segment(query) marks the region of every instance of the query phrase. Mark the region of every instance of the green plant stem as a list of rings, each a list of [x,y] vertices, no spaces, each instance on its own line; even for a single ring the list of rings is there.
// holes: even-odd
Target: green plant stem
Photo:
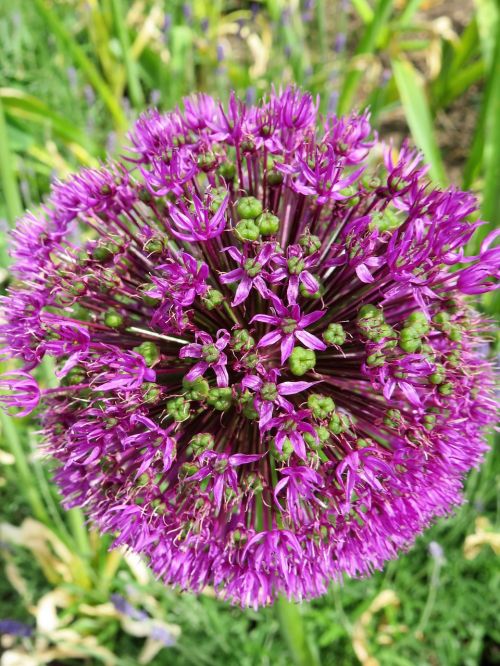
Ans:
[[[279,597],[276,603],[278,616],[282,635],[287,645],[290,655],[295,666],[320,666],[318,654],[312,650],[306,632],[301,611],[301,605],[290,601],[283,597]]]
[[[436,601],[439,584],[440,574],[442,563],[437,557],[433,561],[433,565],[429,587],[429,590],[425,605],[419,622],[415,632],[418,634],[423,634],[432,613]]]
[[[67,511],[67,516],[68,522],[80,555],[87,556],[91,554],[91,549],[89,537],[86,525],[85,524],[85,517],[81,509],[77,508],[72,508]]]
[[[64,25],[57,16],[54,11],[49,8],[44,0],[34,0],[34,4],[42,17],[46,22],[56,37],[70,54],[76,65],[80,68],[96,91],[110,112],[115,122],[117,129],[125,129],[127,126],[127,120],[118,100],[114,96],[106,83],[99,73],[95,66],[78,43],[73,38]]]
[[[144,105],[144,98],[138,75],[137,64],[134,59],[131,51],[128,30],[124,18],[126,13],[123,6],[122,0],[111,0],[111,4],[113,15],[113,19],[121,49],[126,72],[130,99],[134,108],[139,109]]]

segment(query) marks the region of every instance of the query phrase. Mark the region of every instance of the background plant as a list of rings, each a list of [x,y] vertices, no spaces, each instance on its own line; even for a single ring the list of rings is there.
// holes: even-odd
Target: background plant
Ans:
[[[193,89],[205,90],[224,97],[231,88],[249,100],[264,94],[271,84],[293,81],[321,95],[322,108],[342,111],[370,106],[374,123],[382,135],[399,141],[408,129],[430,164],[433,180],[473,189],[480,198],[482,216],[489,221],[472,241],[475,251],[483,236],[500,222],[500,199],[497,192],[500,170],[500,12],[497,0],[456,3],[436,0],[264,1],[260,2],[119,0],[25,0],[0,7],[0,46],[2,65],[0,88],[0,216],[6,228],[27,207],[36,207],[54,177],[63,177],[79,165],[94,166],[124,145],[126,129],[146,103],[169,109]],[[409,554],[369,580],[350,583],[284,619],[297,625],[290,642],[278,629],[285,610],[268,609],[258,614],[227,607],[207,595],[197,598],[169,591],[138,572],[122,554],[107,552],[108,543],[86,527],[79,511],[61,512],[46,463],[36,455],[36,436],[29,421],[1,416],[2,541],[6,578],[0,585],[0,619],[18,619],[36,630],[32,637],[3,637],[4,645],[36,655],[39,663],[75,659],[136,664],[146,639],[152,646],[144,658],[164,664],[165,653],[153,654],[155,647],[173,651],[172,663],[288,664],[290,648],[297,661],[351,664],[464,664],[499,663],[494,549],[498,549],[498,508],[497,461],[491,453],[485,466],[468,479],[468,502],[451,521],[440,523]],[[8,261],[3,234],[0,249],[3,282],[8,281]],[[480,305],[492,315],[499,304],[490,294]],[[84,651],[77,656],[71,649],[80,642]],[[44,367],[45,382],[50,383],[51,367]]]

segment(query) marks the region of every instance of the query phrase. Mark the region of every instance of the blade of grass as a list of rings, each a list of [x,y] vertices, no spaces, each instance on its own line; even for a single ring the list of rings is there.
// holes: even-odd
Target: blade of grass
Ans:
[[[363,23],[368,24],[373,21],[374,16],[374,12],[367,0],[352,0],[352,5]]]
[[[10,150],[8,133],[3,104],[0,98],[0,176],[3,194],[5,199],[8,220],[12,225],[16,218],[21,214],[23,209],[15,172],[14,168],[15,160]]]
[[[33,0],[34,4],[41,16],[46,22],[56,38],[68,52],[76,65],[85,75],[90,83],[99,95],[111,114],[118,129],[125,129],[128,123],[125,115],[118,100],[114,96],[107,84],[101,76],[92,62],[87,56],[82,48],[74,39],[52,9],[49,8],[44,0]]]
[[[409,62],[394,58],[392,65],[394,76],[408,124],[416,144],[422,151],[430,167],[430,176],[441,185],[445,185],[447,181],[444,165],[434,135],[433,121],[424,89],[421,81],[417,72]]]
[[[19,487],[29,503],[36,518],[42,522],[49,523],[50,519],[43,502],[37,490],[38,485],[36,479],[31,472],[27,459],[26,453],[21,443],[18,430],[11,417],[0,410],[0,423],[2,427],[3,438],[15,459],[15,465],[18,475]]]
[[[5,112],[17,120],[24,120],[50,129],[50,134],[65,141],[74,154],[85,164],[96,164],[92,155],[98,156],[99,152],[94,142],[89,138],[88,133],[81,130],[65,118],[54,111],[40,99],[19,89],[4,87],[0,89],[0,100],[3,104]]]
[[[128,89],[130,99],[134,108],[140,109],[144,103],[144,98],[138,75],[137,64],[133,56],[131,51],[128,30],[124,20],[125,16],[125,10],[123,6],[122,0],[111,0],[111,6],[113,15],[113,19],[118,39],[120,43],[122,55],[127,77]]]
[[[479,230],[478,243],[492,229],[500,224],[500,198],[498,189],[500,181],[500,19],[497,26],[496,44],[488,80],[488,86],[490,90],[488,95],[485,122],[485,134],[486,140],[484,149],[483,166],[485,178],[481,211],[482,217],[490,223]]]
[[[279,597],[276,602],[279,620],[282,633],[295,666],[319,666],[319,662],[318,655],[312,649],[305,628],[300,604],[288,601],[285,597]]]
[[[356,68],[356,56],[368,55],[374,52],[379,38],[383,30],[386,26],[392,11],[393,5],[393,0],[378,0],[374,13],[373,18],[366,28],[356,50],[354,61],[354,66],[349,69],[345,77],[339,99],[338,110],[339,115],[346,114],[351,110],[358,87],[363,76],[363,71],[360,67]]]

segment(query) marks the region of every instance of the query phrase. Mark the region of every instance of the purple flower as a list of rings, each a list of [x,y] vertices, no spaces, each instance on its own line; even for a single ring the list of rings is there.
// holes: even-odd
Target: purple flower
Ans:
[[[219,596],[256,609],[282,595],[298,600],[325,594],[332,579],[367,575],[407,548],[435,518],[449,514],[460,501],[464,477],[485,456],[485,432],[494,422],[493,370],[485,347],[489,324],[472,308],[467,296],[495,288],[500,254],[494,233],[485,239],[477,256],[467,256],[466,248],[479,222],[469,222],[477,204],[471,194],[431,186],[419,154],[409,146],[382,146],[371,131],[368,114],[318,117],[318,100],[290,86],[248,106],[233,94],[225,105],[205,94],[191,96],[169,114],[151,110],[139,118],[131,134],[126,157],[97,169],[87,169],[57,185],[37,214],[27,214],[12,233],[13,281],[0,305],[1,352],[10,369],[0,380],[0,405],[23,416],[38,407],[45,448],[56,462],[54,475],[66,507],[83,507],[96,528],[147,559],[154,574],[167,583],[198,592],[210,584]],[[38,387],[35,371],[46,355],[55,359],[54,387]],[[113,601],[125,615],[137,613],[122,597]],[[171,645],[171,637],[158,633],[157,638]]]
[[[198,332],[196,336],[202,343],[191,343],[184,346],[179,353],[179,358],[193,358],[201,360],[192,367],[185,377],[186,380],[192,382],[204,375],[209,368],[213,369],[219,387],[228,387],[229,378],[226,367],[227,361],[227,356],[222,350],[228,345],[230,338],[230,334],[225,330],[218,330],[215,342],[211,336],[204,332]]]
[[[325,350],[327,345],[317,337],[304,329],[324,317],[325,311],[315,311],[306,315],[301,313],[300,306],[296,304],[286,307],[274,296],[271,309],[276,314],[272,315],[255,315],[250,323],[257,321],[273,325],[277,328],[262,336],[258,344],[259,348],[281,343],[281,364],[285,363],[292,353],[296,339],[306,347],[313,350]]]

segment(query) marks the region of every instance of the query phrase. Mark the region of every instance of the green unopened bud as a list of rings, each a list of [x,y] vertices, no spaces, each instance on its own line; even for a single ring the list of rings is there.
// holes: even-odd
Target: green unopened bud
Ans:
[[[146,363],[149,367],[153,366],[160,358],[160,351],[156,344],[150,341],[146,341],[135,347],[132,350],[139,354],[145,359]]]
[[[275,458],[281,462],[286,462],[294,452],[293,444],[287,436],[282,443],[282,449],[280,452],[273,439],[273,444],[271,448],[271,453]]]
[[[260,231],[262,235],[274,235],[278,232],[279,228],[280,221],[278,217],[269,212],[265,212],[257,217],[256,222],[258,224]]]
[[[219,166],[217,171],[219,175],[223,177],[227,182],[234,180],[236,173],[236,168],[234,164],[226,161]]]
[[[208,292],[203,298],[203,302],[208,310],[212,310],[216,308],[222,304],[224,300],[223,294],[217,289],[209,288]]]
[[[209,392],[209,385],[207,381],[203,377],[199,377],[192,381],[184,379],[182,383],[183,387],[186,392],[185,394],[186,398],[194,400],[201,400],[207,397]]]
[[[160,399],[161,395],[161,388],[153,382],[146,382],[141,385],[141,392],[142,398],[144,402],[150,404],[154,404]]]
[[[209,172],[215,168],[217,164],[217,158],[213,152],[209,151],[208,152],[199,154],[197,160],[197,164],[200,169],[205,172]]]
[[[367,304],[362,306],[358,312],[357,321],[366,320],[374,320],[378,321],[383,324],[384,320],[384,315],[382,310],[371,304]]]
[[[79,280],[73,282],[68,285],[68,291],[72,294],[78,296],[83,294],[86,290],[86,286],[84,282],[82,281],[77,281]]]
[[[274,401],[278,396],[278,392],[276,383],[271,382],[267,382],[262,385],[261,392],[261,396],[263,400],[270,401]]]
[[[253,219],[242,219],[237,224],[235,228],[235,233],[238,238],[243,241],[256,241],[260,236],[260,231],[259,227]]]
[[[445,370],[442,366],[437,366],[435,370],[429,377],[429,381],[433,384],[438,385],[443,383],[446,375]]]
[[[320,394],[312,394],[308,396],[307,403],[313,414],[315,418],[322,420],[327,418],[329,414],[333,412],[335,408],[335,403],[331,397]]]
[[[386,359],[382,351],[377,351],[368,356],[366,360],[366,364],[371,367],[380,367],[386,363]]]
[[[386,426],[390,428],[397,429],[402,423],[403,419],[400,410],[393,408],[389,408],[384,417],[383,421]]]
[[[332,416],[329,422],[328,427],[330,431],[334,434],[338,435],[347,431],[350,426],[350,422],[348,417],[345,413],[337,412],[332,415]]]
[[[299,239],[299,244],[301,248],[302,248],[306,255],[311,255],[318,251],[321,247],[321,241],[319,237],[306,232]]]
[[[195,454],[201,453],[202,451],[209,450],[213,449],[215,443],[214,439],[212,435],[208,433],[199,433],[190,440],[189,445],[192,449]]]
[[[282,173],[276,169],[272,167],[267,173],[267,182],[270,186],[275,187],[280,185],[283,183],[284,177]]]
[[[263,210],[262,203],[254,197],[250,196],[248,197],[243,197],[238,200],[236,207],[237,212],[240,219],[254,219],[261,215]]]
[[[238,352],[243,351],[247,351],[255,347],[255,341],[253,337],[249,334],[248,330],[244,329],[239,329],[234,332],[232,340],[232,346],[234,350]]]
[[[195,464],[191,463],[184,463],[180,466],[178,474],[179,478],[183,479],[192,476],[198,471],[198,467]]]
[[[143,246],[143,251],[149,255],[156,254],[161,254],[165,250],[166,244],[166,237],[154,236],[146,241]]]
[[[114,255],[118,253],[120,249],[119,245],[111,241],[98,244],[92,251],[92,258],[100,262],[106,262],[112,259]]]
[[[182,397],[176,397],[178,398],[173,398],[167,401],[166,408],[167,414],[172,417],[174,421],[182,422],[188,419],[190,415],[190,405],[189,401]]]
[[[439,385],[438,388],[439,393],[445,396],[451,395],[453,392],[453,386],[451,382],[447,382]]]
[[[292,353],[288,360],[290,371],[296,376],[301,376],[313,369],[316,363],[316,356],[314,351],[299,346],[294,348]]]
[[[207,398],[207,404],[211,406],[220,411],[224,411],[230,408],[232,401],[232,392],[231,388],[228,387],[224,388],[210,388]]]
[[[423,312],[419,311],[415,311],[408,316],[405,322],[405,327],[417,331],[421,334],[425,334],[429,331],[430,327],[428,320],[426,316]]]
[[[338,323],[330,323],[327,328],[323,335],[323,339],[326,344],[331,345],[341,346],[345,342],[346,338],[346,333],[342,325]]]
[[[450,340],[454,342],[458,342],[460,341],[462,337],[462,333],[458,325],[450,325],[449,330],[448,329],[447,334]]]
[[[254,398],[253,394],[249,391],[245,391],[239,396],[239,401],[242,407],[242,414],[247,418],[251,420],[256,420],[259,416],[254,406]]]
[[[118,328],[122,326],[124,322],[124,318],[120,313],[113,309],[109,309],[105,314],[104,318],[104,322],[108,327],[113,328]]]
[[[436,415],[432,414],[426,414],[424,417],[424,426],[427,430],[431,430],[435,427],[436,421]]]
[[[412,327],[408,328],[403,328],[400,333],[399,347],[408,353],[415,353],[420,348],[421,344],[421,334],[419,330],[415,328]]]
[[[447,324],[450,320],[450,316],[448,312],[444,311],[440,311],[434,315],[432,319],[434,323],[440,326],[444,324]]]
[[[308,446],[312,449],[316,451],[320,450],[325,442],[330,438],[330,434],[327,428],[320,425],[315,428],[316,438],[309,432],[304,433],[304,439]]]
[[[215,363],[219,360],[220,356],[220,352],[214,343],[210,343],[202,346],[202,356],[204,360],[208,363]]]

